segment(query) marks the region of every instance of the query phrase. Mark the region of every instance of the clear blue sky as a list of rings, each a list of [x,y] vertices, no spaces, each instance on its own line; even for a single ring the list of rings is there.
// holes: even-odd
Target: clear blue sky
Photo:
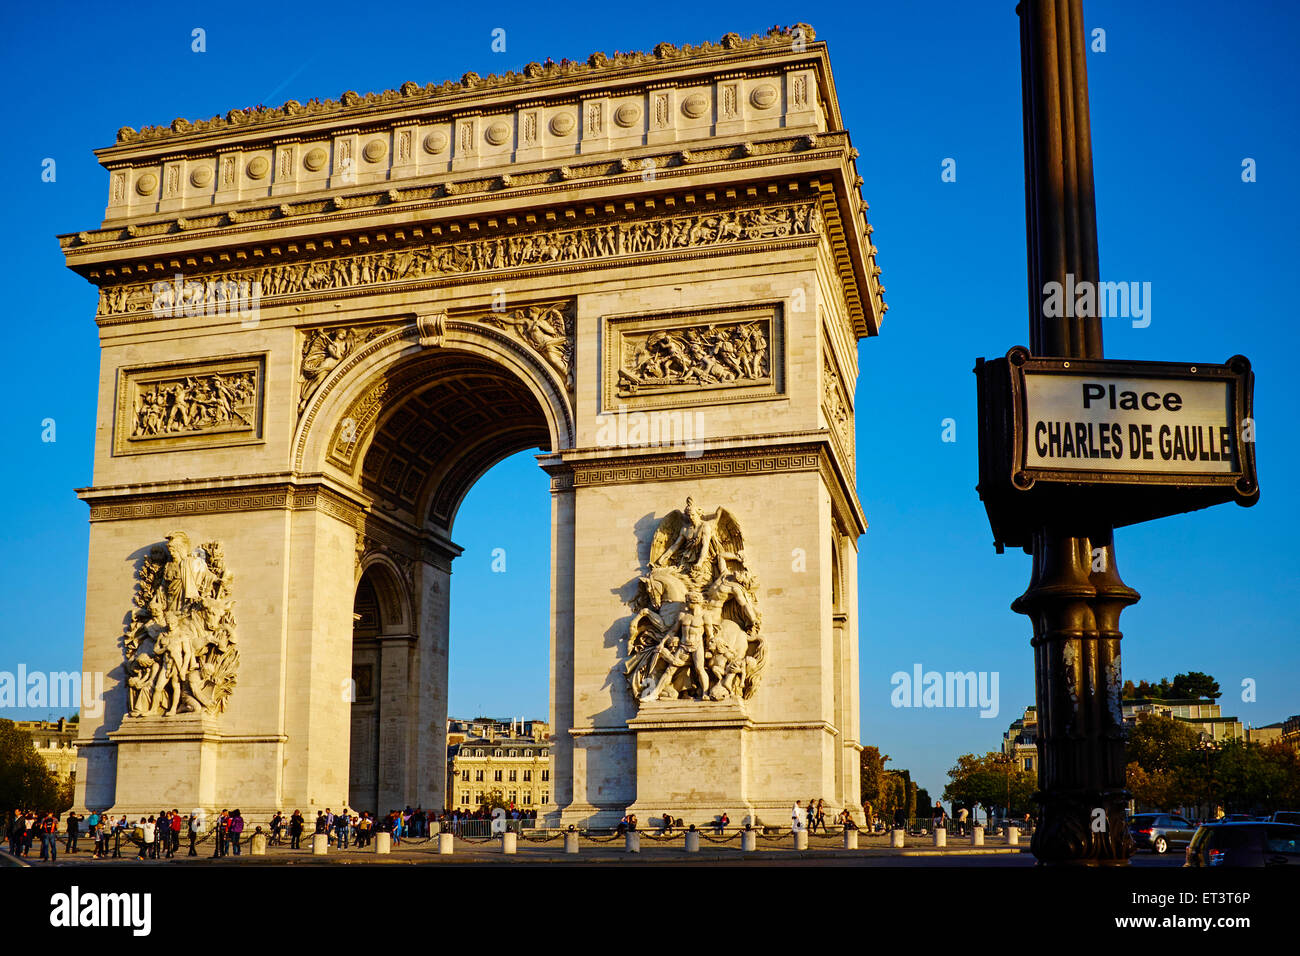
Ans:
[[[1028,582],[1029,557],[996,554],[977,496],[974,361],[1027,341],[1018,26],[1013,0],[715,5],[607,5],[595,16],[557,16],[553,7],[511,3],[452,8],[416,4],[392,10],[321,1],[308,11],[271,4],[256,9],[137,4],[130,9],[60,2],[14,7],[0,42],[12,87],[2,106],[12,141],[0,154],[6,267],[1,273],[6,339],[3,490],[11,508],[0,553],[0,601],[9,623],[0,639],[0,669],[78,669],[82,637],[88,511],[71,490],[90,483],[98,359],[93,287],[64,268],[54,235],[98,224],[108,184],[90,149],[112,143],[117,128],[207,117],[238,106],[306,99],[520,68],[527,61],[699,41],[805,19],[828,41],[844,118],[857,146],[891,309],[880,337],[862,343],[857,405],[859,490],[871,527],[861,542],[862,734],[937,794],[957,754],[995,748],[1007,725],[1033,697],[1029,622],[1007,608]],[[1297,4],[1124,1],[1086,3],[1087,27],[1106,29],[1106,52],[1088,54],[1102,276],[1153,283],[1151,327],[1108,321],[1105,346],[1110,357],[1218,362],[1239,351],[1254,361],[1262,501],[1251,511],[1229,506],[1118,532],[1119,567],[1144,599],[1123,616],[1125,676],[1153,679],[1191,669],[1212,672],[1224,687],[1226,711],[1259,725],[1300,712],[1300,646],[1294,613],[1299,426],[1293,360],[1300,340],[1292,304],[1297,271]],[[518,455],[494,469],[472,492],[454,534],[466,550],[455,576],[451,700],[453,713],[543,716],[547,709],[547,483],[530,458]],[[938,670],[999,671],[1002,713],[983,720],[972,711],[892,709],[889,676],[916,663]],[[1258,680],[1258,702],[1241,703],[1238,687],[1247,676]],[[507,574],[489,572],[493,547],[508,548]],[[193,27],[207,30],[207,53],[189,52]],[[490,31],[507,29],[506,53],[490,52]],[[940,182],[940,163],[957,159],[957,183]],[[1258,182],[1240,181],[1244,157],[1258,161]],[[957,442],[941,442],[941,420],[957,420]],[[44,158],[57,160],[57,182],[40,181]],[[40,441],[44,418],[56,419],[57,442]],[[512,511],[487,507],[505,497]]]

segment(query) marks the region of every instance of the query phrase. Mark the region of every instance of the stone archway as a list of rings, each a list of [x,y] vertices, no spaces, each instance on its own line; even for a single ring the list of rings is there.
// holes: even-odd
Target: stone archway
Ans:
[[[358,732],[375,745],[365,762],[377,802],[440,804],[445,780],[446,659],[455,513],[476,478],[508,453],[535,447],[551,488],[550,724],[555,731],[551,823],[609,823],[626,812],[784,821],[793,796],[823,795],[834,808],[858,806],[856,544],[866,525],[854,488],[857,341],[878,332],[885,306],[852,147],[842,123],[825,47],[805,26],[746,39],[527,68],[519,74],[314,103],[121,134],[100,157],[109,174],[109,201],[103,226],[60,238],[70,266],[100,287],[101,385],[94,485],[79,492],[92,511],[84,669],[110,674],[103,716],[80,727],[77,805],[133,813],[169,806],[239,805],[250,813],[335,806],[351,800],[358,593],[379,610],[365,635],[373,687],[415,689]]]

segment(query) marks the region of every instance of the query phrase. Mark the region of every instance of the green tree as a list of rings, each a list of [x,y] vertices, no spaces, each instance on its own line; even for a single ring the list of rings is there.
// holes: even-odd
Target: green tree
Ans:
[[[956,766],[949,770],[949,781],[943,792],[943,799],[970,806],[979,805],[987,808],[1008,806],[1011,814],[1017,816],[1033,811],[1032,800],[1038,784],[1035,775],[1019,767],[1003,754],[991,752],[982,755],[968,754],[960,756]]]
[[[1193,671],[1176,675],[1173,682],[1170,696],[1174,698],[1195,699],[1216,699],[1222,696],[1218,682],[1211,676],[1202,672]]]
[[[928,816],[933,810],[934,802],[926,788],[918,788],[916,804],[918,809],[924,816]]]
[[[1161,771],[1178,773],[1186,769],[1189,756],[1199,743],[1200,735],[1185,722],[1159,714],[1140,713],[1137,722],[1128,735],[1127,754],[1129,763],[1136,763],[1149,774]]]
[[[888,755],[882,755],[878,747],[865,746],[860,753],[860,799],[871,803],[877,815],[882,813],[886,771],[884,765],[890,759]]]
[[[7,822],[13,809],[50,810],[61,813],[72,805],[71,785],[60,783],[37,753],[28,734],[20,730],[13,721],[0,719],[0,808]]]

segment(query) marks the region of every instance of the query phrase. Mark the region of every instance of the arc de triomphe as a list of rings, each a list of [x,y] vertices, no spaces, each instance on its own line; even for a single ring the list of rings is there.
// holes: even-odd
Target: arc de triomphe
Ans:
[[[78,492],[91,507],[84,668],[107,674],[103,717],[82,719],[76,805],[134,815],[167,807],[240,807],[246,815],[347,805],[367,809],[445,805],[448,630],[457,507],[478,477],[507,455],[534,448],[551,487],[550,720],[555,733],[551,787],[530,797],[550,823],[610,823],[623,813],[785,821],[793,798],[822,797],[836,809],[859,804],[857,542],[866,525],[853,483],[857,340],[876,333],[885,310],[852,147],[842,122],[825,45],[803,26],[745,39],[527,67],[521,72],[271,108],[120,133],[98,156],[110,179],[102,227],[59,237],[69,266],[99,287],[100,378],[93,486]]]

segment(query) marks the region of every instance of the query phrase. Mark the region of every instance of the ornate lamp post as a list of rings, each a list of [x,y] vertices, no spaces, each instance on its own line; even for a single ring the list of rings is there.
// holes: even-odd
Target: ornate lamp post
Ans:
[[[1120,613],[1140,598],[1118,575],[1111,526],[1102,519],[1072,516],[1067,508],[1058,508],[1051,521],[1033,531],[1031,582],[1011,607],[1032,620],[1038,718],[1040,824],[1030,845],[1040,863],[1126,864],[1133,848],[1125,821],[1125,750],[1120,703]],[[1103,358],[1101,321],[1097,316],[1048,316],[1043,307],[1047,282],[1099,281],[1083,20],[1080,0],[1022,0],[1018,7],[1021,35],[1031,352],[1036,356]]]

